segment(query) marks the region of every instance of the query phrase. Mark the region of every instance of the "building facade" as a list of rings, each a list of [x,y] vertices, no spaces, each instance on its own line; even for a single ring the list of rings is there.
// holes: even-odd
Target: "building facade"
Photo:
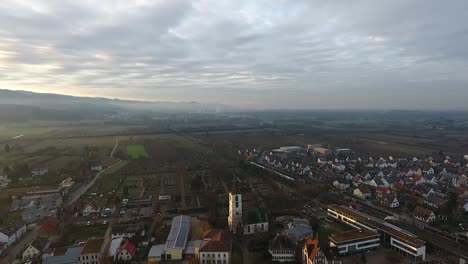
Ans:
[[[237,193],[230,192],[229,195],[229,212],[228,221],[229,229],[232,233],[236,234],[242,227],[242,195]]]
[[[335,248],[339,255],[347,255],[361,252],[376,249],[380,244],[380,236],[377,232],[366,229],[359,229],[355,230],[333,234],[329,237],[330,243],[330,248]]]

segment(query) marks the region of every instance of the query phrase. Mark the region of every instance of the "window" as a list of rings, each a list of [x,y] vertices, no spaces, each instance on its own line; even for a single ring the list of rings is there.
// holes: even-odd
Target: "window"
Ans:
[[[235,207],[238,208],[239,206],[238,202],[236,202]]]
[[[235,199],[235,201],[238,202],[238,196],[236,194]]]

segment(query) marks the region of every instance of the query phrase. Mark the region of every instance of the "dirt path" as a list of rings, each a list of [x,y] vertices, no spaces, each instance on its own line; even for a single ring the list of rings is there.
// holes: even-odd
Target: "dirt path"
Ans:
[[[92,180],[87,184],[83,186],[82,186],[72,194],[71,193],[70,199],[67,204],[67,206],[69,206],[76,202],[79,198],[83,195],[95,184],[96,180],[100,178],[100,176],[104,174],[104,173],[118,165],[123,161],[119,160],[118,162],[108,167],[96,174],[96,175],[93,180]],[[113,158],[114,153],[118,146],[119,140],[118,142],[118,137],[116,137],[116,141],[113,149],[110,155]]]

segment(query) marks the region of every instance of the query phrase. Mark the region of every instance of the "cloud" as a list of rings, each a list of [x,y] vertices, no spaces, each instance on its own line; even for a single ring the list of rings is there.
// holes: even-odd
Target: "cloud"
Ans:
[[[468,8],[463,0],[454,1],[449,4],[437,1],[339,1],[193,0],[150,1],[110,0],[17,1],[5,0],[0,2],[0,87],[8,88],[139,99],[214,102],[236,105],[283,108],[384,108],[433,109],[468,108],[461,98],[468,98],[468,22]],[[410,104],[405,93],[414,96]],[[447,89],[457,92],[446,93]]]

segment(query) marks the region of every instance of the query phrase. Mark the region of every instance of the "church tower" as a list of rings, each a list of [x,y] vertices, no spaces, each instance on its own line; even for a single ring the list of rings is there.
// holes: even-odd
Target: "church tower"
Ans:
[[[229,210],[228,223],[230,231],[234,234],[235,234],[240,230],[242,230],[242,196],[238,191],[236,177],[234,177],[233,187],[232,189],[229,193]]]

